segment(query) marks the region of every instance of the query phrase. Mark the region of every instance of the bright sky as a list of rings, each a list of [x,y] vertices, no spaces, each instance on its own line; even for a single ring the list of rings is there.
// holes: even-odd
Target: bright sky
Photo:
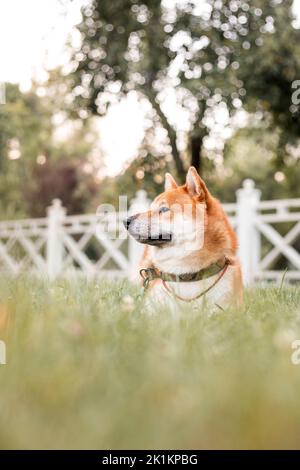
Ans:
[[[68,1],[68,9],[63,6],[65,0],[0,0],[0,82],[20,82],[21,88],[26,89],[30,86],[31,77],[41,79],[45,78],[44,68],[54,67],[65,63],[67,59],[65,44],[70,34],[74,34],[74,25],[80,21],[80,7],[89,0],[78,0]],[[134,155],[143,134],[143,112],[138,105],[136,98],[132,97],[117,107],[113,107],[106,118],[102,119],[100,126],[101,142],[107,155],[106,164],[108,173],[115,174],[122,168],[124,162]],[[300,0],[294,0],[295,12],[300,15]]]
[[[85,0],[73,0],[69,5],[66,15],[60,0],[0,0],[0,57],[1,61],[0,80],[17,82],[21,83],[23,88],[28,87],[32,76],[43,77],[42,70],[46,65],[52,67],[65,61],[64,45],[73,25],[80,21],[80,7]]]

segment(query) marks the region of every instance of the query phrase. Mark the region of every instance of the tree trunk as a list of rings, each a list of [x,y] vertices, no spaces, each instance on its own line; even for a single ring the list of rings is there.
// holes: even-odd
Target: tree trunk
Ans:
[[[200,172],[202,168],[202,158],[201,158],[203,139],[201,136],[193,136],[191,139],[191,166],[194,166],[198,172]]]
[[[177,172],[178,180],[183,183],[185,179],[185,169],[178,149],[177,144],[176,132],[169,123],[158,102],[156,101],[155,96],[151,96],[147,95],[153,107],[157,113],[165,130],[167,131],[172,151],[172,154]]]

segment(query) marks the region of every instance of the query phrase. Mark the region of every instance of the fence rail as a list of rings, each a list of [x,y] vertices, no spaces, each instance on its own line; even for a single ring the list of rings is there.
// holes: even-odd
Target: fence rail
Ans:
[[[138,263],[143,247],[128,237],[121,221],[127,216],[126,212],[118,212],[116,221],[108,214],[100,220],[96,214],[68,216],[60,201],[56,199],[48,210],[47,217],[39,219],[29,219],[0,222],[0,271],[17,275],[24,271],[34,271],[53,279],[62,274],[75,270],[80,271],[88,277],[100,276],[119,277],[130,276]],[[242,264],[244,279],[247,285],[257,281],[280,281],[285,273],[286,279],[293,281],[300,281],[300,256],[299,252],[300,232],[300,199],[291,199],[267,201],[260,201],[260,191],[256,189],[253,180],[245,180],[242,188],[238,190],[236,203],[222,205],[237,233],[239,244],[239,256]],[[145,191],[139,191],[132,202],[129,212],[133,213],[145,210],[150,206]],[[111,236],[117,229],[119,237]]]

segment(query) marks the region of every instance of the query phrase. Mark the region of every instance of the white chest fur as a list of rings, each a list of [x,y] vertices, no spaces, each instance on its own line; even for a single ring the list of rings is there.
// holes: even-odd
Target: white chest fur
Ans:
[[[194,307],[198,306],[200,307],[205,303],[206,305],[215,307],[218,306],[224,308],[226,306],[228,299],[232,293],[233,285],[234,267],[233,269],[230,265],[220,280],[215,285],[214,284],[220,275],[218,274],[202,281],[190,282],[167,282],[168,291],[160,280],[150,292],[150,297],[156,302],[162,302],[172,307],[189,302]],[[210,289],[205,294],[198,298],[197,298],[201,293],[207,291],[205,290]],[[186,301],[178,299],[178,297],[185,299]],[[213,287],[209,289],[212,285]]]

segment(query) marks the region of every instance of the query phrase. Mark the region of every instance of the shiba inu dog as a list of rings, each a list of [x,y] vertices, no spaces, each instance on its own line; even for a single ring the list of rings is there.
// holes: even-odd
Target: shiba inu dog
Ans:
[[[212,196],[194,167],[190,167],[187,174],[185,185],[178,186],[173,177],[167,173],[165,177],[165,191],[153,201],[148,211],[130,216],[124,223],[130,235],[139,242],[146,245],[144,255],[141,261],[140,272],[143,279],[143,283],[150,296],[156,299],[176,303],[186,302],[207,303],[222,309],[229,304],[241,305],[243,292],[240,264],[236,256],[237,242],[235,233],[229,222],[219,201]]]

